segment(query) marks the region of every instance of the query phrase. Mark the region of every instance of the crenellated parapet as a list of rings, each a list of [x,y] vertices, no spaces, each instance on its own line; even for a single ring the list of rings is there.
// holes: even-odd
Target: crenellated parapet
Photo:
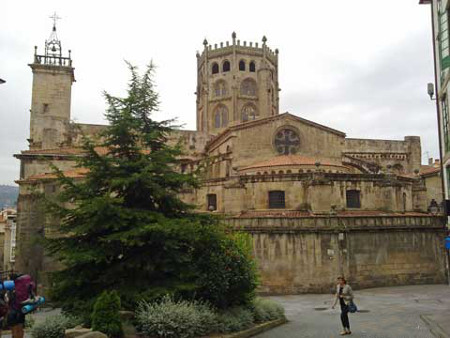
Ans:
[[[231,42],[227,41],[213,44],[209,44],[205,38],[204,43],[204,49],[201,54],[197,52],[198,60],[198,65],[200,66],[209,58],[221,57],[236,53],[248,55],[252,55],[256,57],[263,57],[270,61],[274,66],[278,65],[278,59],[279,49],[272,50],[266,43],[267,40],[264,36],[261,44],[257,42],[247,41],[242,41],[234,38]]]

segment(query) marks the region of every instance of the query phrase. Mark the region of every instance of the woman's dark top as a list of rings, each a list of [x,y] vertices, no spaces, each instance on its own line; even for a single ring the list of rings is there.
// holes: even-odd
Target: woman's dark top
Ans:
[[[339,297],[339,300],[341,308],[346,307],[346,305],[343,298],[341,297]],[[343,286],[339,287],[339,296],[341,296],[343,292],[343,287],[341,287]]]

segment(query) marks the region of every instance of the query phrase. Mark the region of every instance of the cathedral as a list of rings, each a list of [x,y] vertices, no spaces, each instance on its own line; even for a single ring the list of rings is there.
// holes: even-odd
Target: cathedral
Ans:
[[[291,113],[279,111],[279,51],[268,46],[266,37],[259,43],[240,41],[234,32],[229,42],[211,45],[204,39],[202,53],[197,52],[196,118],[197,130],[174,130],[170,137],[173,143],[181,141],[184,151],[179,169],[182,173],[193,171],[203,162],[209,163],[199,189],[183,191],[181,199],[197,206],[198,211],[223,215],[225,222],[252,234],[262,280],[260,290],[264,293],[287,293],[328,291],[329,286],[338,274],[348,276],[356,287],[441,282],[446,278],[442,239],[445,234],[441,217],[429,211],[430,202],[434,197],[426,181],[439,171],[427,168],[428,177],[422,174],[420,137],[407,135],[401,140],[383,140],[347,138],[344,132],[314,122]],[[74,166],[73,156],[83,156],[82,137],[96,134],[108,126],[75,123],[71,122],[71,88],[75,80],[74,70],[70,50],[65,57],[54,27],[42,54],[35,46],[34,61],[30,64],[33,74],[29,148],[14,156],[20,160],[19,194],[17,227],[18,245],[16,269],[33,274],[45,289],[45,272],[55,268],[33,237],[52,235],[44,215],[32,192],[56,193],[58,189],[49,161],[61,169],[67,176],[83,180],[85,170]]]

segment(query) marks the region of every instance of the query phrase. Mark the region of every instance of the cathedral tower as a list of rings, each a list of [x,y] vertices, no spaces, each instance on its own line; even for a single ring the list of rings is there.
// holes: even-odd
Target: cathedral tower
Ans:
[[[71,87],[74,80],[74,71],[70,54],[70,49],[67,57],[63,57],[61,43],[56,34],[56,20],[59,18],[55,15],[53,16],[54,22],[52,32],[49,38],[45,43],[45,55],[38,55],[36,46],[35,49],[34,62],[28,66],[32,67],[33,75],[32,97],[30,123],[30,134],[29,143],[30,149],[46,149],[59,147],[67,141],[68,127],[70,119],[71,93]]]
[[[272,51],[266,44],[267,38],[263,37],[261,46],[255,43],[237,40],[236,33],[232,33],[232,43],[227,42],[213,47],[205,40],[202,54],[197,53],[197,130],[215,134],[232,125],[278,114],[279,105],[278,60],[278,50]]]

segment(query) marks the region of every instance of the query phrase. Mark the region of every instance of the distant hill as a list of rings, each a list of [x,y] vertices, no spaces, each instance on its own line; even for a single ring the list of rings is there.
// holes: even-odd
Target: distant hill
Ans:
[[[0,209],[7,207],[16,207],[17,203],[19,188],[15,186],[4,185],[0,185]]]

